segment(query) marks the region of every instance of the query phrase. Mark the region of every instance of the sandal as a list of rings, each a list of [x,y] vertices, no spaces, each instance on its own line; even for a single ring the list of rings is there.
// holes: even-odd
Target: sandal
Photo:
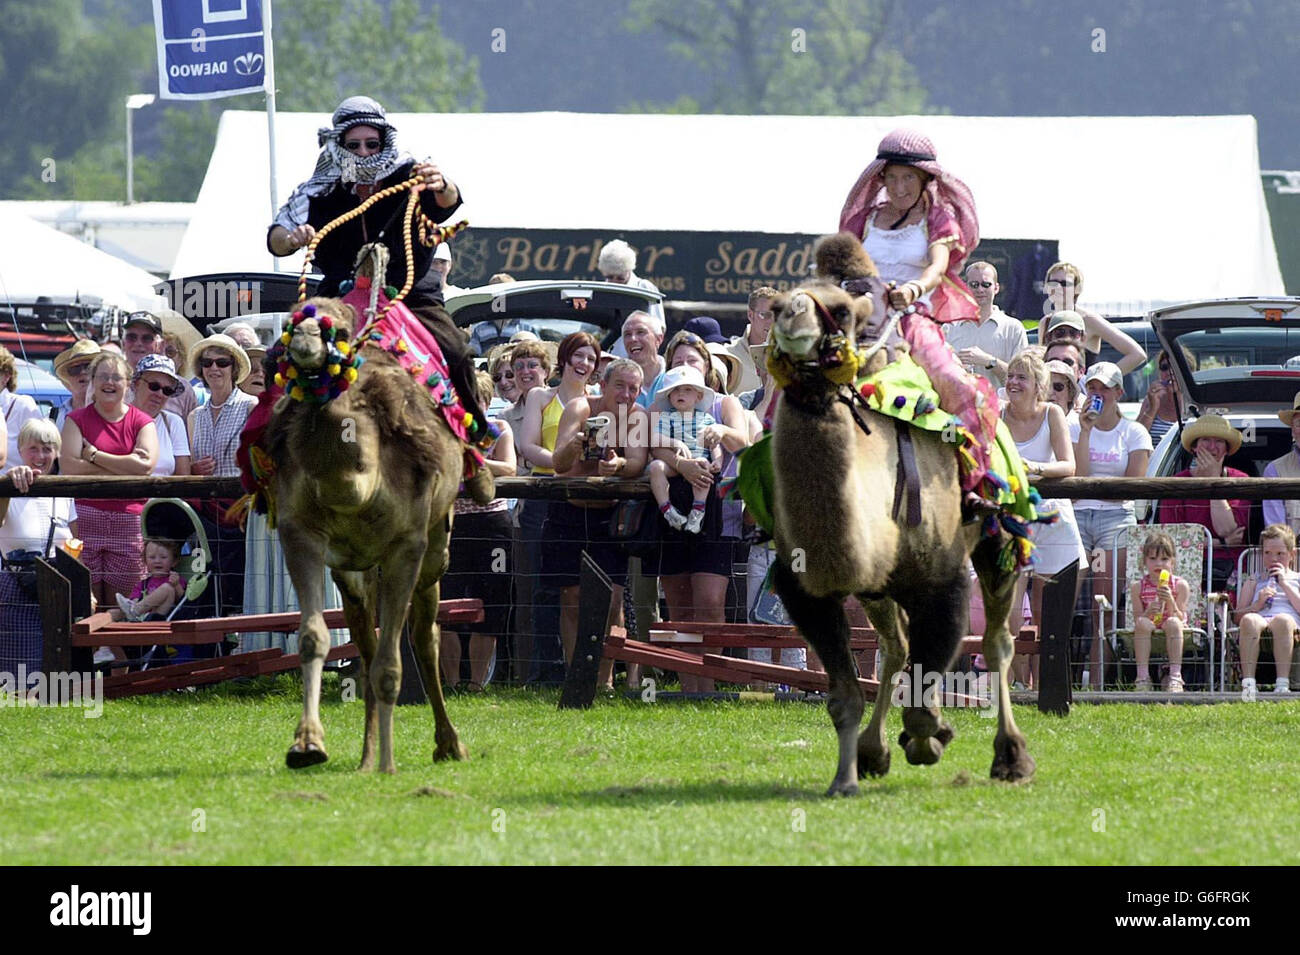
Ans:
[[[1148,692],[1152,690],[1153,682],[1149,679],[1139,679],[1135,680],[1134,687],[1134,692]]]
[[[1181,693],[1185,692],[1184,679],[1180,676],[1170,676],[1168,683],[1168,692],[1173,693]]]

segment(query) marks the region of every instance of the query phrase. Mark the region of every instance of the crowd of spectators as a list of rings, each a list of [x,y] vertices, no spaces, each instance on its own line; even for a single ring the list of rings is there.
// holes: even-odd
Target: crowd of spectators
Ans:
[[[737,455],[761,436],[776,393],[765,362],[777,290],[760,287],[748,297],[745,330],[729,339],[713,318],[697,317],[669,339],[661,309],[630,314],[609,351],[585,331],[548,343],[523,326],[486,355],[475,398],[503,431],[487,462],[495,475],[590,476],[653,480],[663,500],[644,514],[634,540],[616,529],[615,503],[498,499],[484,506],[458,500],[444,597],[482,597],[487,617],[465,634],[443,633],[444,681],[476,690],[493,680],[550,685],[561,681],[578,632],[578,557],[585,547],[616,586],[607,622],[632,625],[642,638],[664,612],[674,622],[749,620],[773,557],[771,542],[756,539],[740,504],[719,498],[717,484],[735,473]],[[4,451],[16,487],[43,473],[235,476],[239,433],[265,384],[261,365],[266,350],[251,328],[237,324],[186,349],[149,313],[135,313],[114,342],[80,341],[54,360],[54,371],[72,392],[52,424],[13,391],[13,358],[0,348],[0,404],[7,427]],[[1044,278],[1044,316],[1032,346],[1023,323],[997,309],[998,271],[987,261],[968,264],[963,275],[979,307],[978,319],[945,325],[945,336],[961,366],[991,383],[1031,478],[1145,475],[1153,449],[1181,416],[1166,354],[1157,355],[1136,421],[1123,415],[1124,374],[1149,362],[1136,342],[1078,303],[1083,274],[1070,262],[1052,264]],[[1126,579],[1126,556],[1116,537],[1137,521],[1133,501],[1058,499],[1042,503],[1058,520],[1035,529],[1037,563],[1022,579],[1011,624],[1040,623],[1043,581],[1076,561],[1083,606],[1088,607],[1091,684],[1101,686],[1104,621],[1086,598]],[[20,499],[0,513],[0,539],[7,550],[45,547],[40,528],[54,519],[57,540],[79,536],[101,607],[138,585],[142,564],[141,511],[144,501]],[[1155,509],[1158,523],[1201,523],[1214,539],[1213,586],[1231,590],[1241,552],[1250,545],[1251,503],[1244,500],[1169,499]],[[1148,686],[1151,637],[1165,634],[1170,690],[1182,689],[1179,587],[1144,583],[1140,588],[1138,686]],[[245,568],[246,534],[222,516],[227,502],[211,502],[200,513],[221,585],[216,614],[245,611],[245,577],[274,570]],[[1247,476],[1227,463],[1243,440],[1224,418],[1205,413],[1180,432],[1191,465],[1177,475],[1206,478]],[[599,263],[609,281],[641,284],[630,248],[611,242]],[[1287,613],[1250,613],[1240,631],[1253,656]],[[1265,501],[1262,524],[1300,528],[1300,503]],[[1272,584],[1250,584],[1243,597],[1251,608],[1291,586],[1276,573]],[[1300,477],[1300,450],[1269,464],[1264,476]],[[1295,542],[1271,531],[1266,558],[1289,563]],[[1294,408],[1279,413],[1300,449],[1300,394]],[[671,436],[658,438],[646,412],[657,411],[665,422],[676,408]],[[817,664],[801,651],[784,651],[778,659],[792,665]],[[1158,572],[1165,548],[1150,544],[1142,557]],[[708,691],[713,681],[682,676],[684,691]],[[1032,686],[1034,669],[1018,658],[1015,679]],[[1119,354],[1116,362],[1098,360],[1103,342]],[[610,687],[614,676],[606,664],[601,680]]]

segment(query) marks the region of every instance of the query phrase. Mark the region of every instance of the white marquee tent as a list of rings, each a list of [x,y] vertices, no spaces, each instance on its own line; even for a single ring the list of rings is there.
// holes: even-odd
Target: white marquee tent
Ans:
[[[1003,117],[816,117],[548,113],[390,114],[403,148],[438,163],[465,191],[462,215],[479,228],[743,231],[819,234],[835,230],[844,196],[886,132],[901,125],[922,129],[934,140],[941,163],[969,184],[976,197],[983,235],[1004,239],[1058,239],[1062,257],[1079,265],[1087,278],[1083,304],[1109,314],[1136,314],[1155,306],[1198,298],[1284,292],[1260,178],[1255,120],[1252,116],[1007,118]],[[172,272],[173,277],[220,271],[272,270],[274,260],[265,250],[265,230],[271,218],[265,116],[258,112],[225,112],[210,166]],[[316,155],[316,129],[329,121],[328,115],[279,113],[277,119],[279,202],[312,172]],[[299,254],[280,262],[281,270],[298,271]]]
[[[40,295],[55,298],[97,297],[106,305],[129,310],[141,309],[160,310],[166,303],[152,288],[158,279],[150,273],[57,230],[7,208],[0,208],[0,304],[35,301]]]

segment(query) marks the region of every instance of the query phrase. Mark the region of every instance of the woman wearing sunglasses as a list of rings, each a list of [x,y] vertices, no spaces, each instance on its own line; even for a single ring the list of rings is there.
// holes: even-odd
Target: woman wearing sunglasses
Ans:
[[[133,405],[154,420],[158,438],[158,457],[151,474],[155,476],[191,475],[191,460],[188,436],[185,425],[175,413],[165,410],[168,400],[180,394],[184,386],[171,359],[161,354],[147,354],[138,361],[133,379],[134,391]]]
[[[198,372],[210,395],[208,402],[195,410],[188,421],[192,474],[222,477],[237,477],[240,472],[236,458],[241,430],[258,399],[235,387],[250,375],[251,365],[246,352],[226,334],[214,334],[196,343],[189,352],[190,367]],[[228,499],[207,502],[201,514],[220,578],[220,614],[238,614],[242,611],[245,561],[245,536],[238,526],[224,523],[224,511],[233,502]]]

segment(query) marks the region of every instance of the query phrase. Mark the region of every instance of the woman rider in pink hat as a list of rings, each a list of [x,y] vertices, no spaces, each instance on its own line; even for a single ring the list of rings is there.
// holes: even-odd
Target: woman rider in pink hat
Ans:
[[[933,143],[919,132],[899,128],[880,141],[876,158],[866,167],[851,190],[841,212],[840,229],[858,238],[889,286],[889,304],[896,309],[916,309],[903,315],[898,328],[910,345],[912,358],[925,369],[940,397],[941,408],[955,414],[976,439],[973,452],[978,465],[962,475],[963,489],[968,492],[968,504],[977,504],[978,489],[988,469],[986,447],[995,440],[998,412],[997,395],[987,380],[966,371],[956,359],[936,324],[978,318],[978,306],[960,275],[963,262],[978,242],[978,221],[970,188],[938,164]]]

